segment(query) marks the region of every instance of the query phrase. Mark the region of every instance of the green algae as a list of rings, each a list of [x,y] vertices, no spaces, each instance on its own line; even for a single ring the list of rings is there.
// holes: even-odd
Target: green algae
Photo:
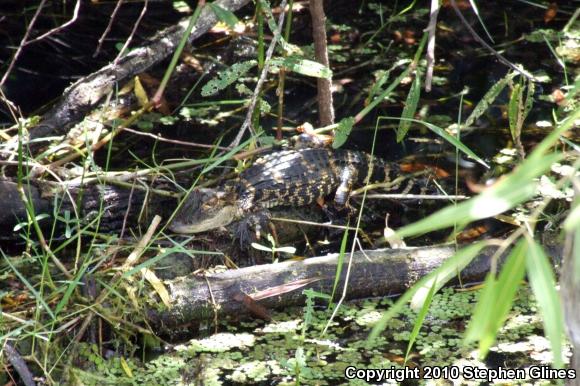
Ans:
[[[219,329],[224,332],[175,346],[174,350],[144,364],[131,359],[126,362],[132,371],[132,378],[123,370],[119,358],[107,360],[95,357],[95,351],[88,351],[89,359],[97,365],[99,376],[75,369],[75,376],[88,385],[116,384],[121,385],[187,385],[202,381],[206,385],[237,384],[304,384],[328,385],[343,384],[366,384],[361,381],[345,379],[345,369],[349,366],[360,368],[403,368],[404,354],[417,313],[407,308],[397,319],[393,319],[380,337],[371,343],[366,340],[371,328],[391,302],[385,298],[344,304],[339,310],[327,333],[322,335],[330,314],[326,310],[310,309],[308,323],[298,317],[304,310],[296,309],[273,314],[270,322],[248,322],[243,325],[223,324]],[[441,366],[464,365],[494,368],[498,363],[480,362],[474,346],[465,346],[462,337],[478,295],[478,291],[459,291],[444,288],[435,298],[407,363],[410,367],[437,365]],[[542,337],[542,324],[536,313],[536,307],[528,289],[521,289],[514,308],[498,336],[498,341],[491,351],[492,356],[500,356],[503,366],[520,367],[549,363],[551,358],[548,341]]]

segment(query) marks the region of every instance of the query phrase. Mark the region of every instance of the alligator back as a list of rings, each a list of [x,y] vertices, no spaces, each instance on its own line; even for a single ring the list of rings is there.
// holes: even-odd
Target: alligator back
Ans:
[[[300,206],[308,204],[336,192],[335,201],[342,206],[346,202],[350,189],[362,186],[365,182],[370,170],[372,174],[368,182],[388,182],[394,179],[399,173],[398,167],[365,153],[347,150],[333,150],[321,148],[289,150],[272,153],[257,160],[254,165],[240,174],[237,190],[240,206],[244,210],[251,210],[255,208],[268,208],[278,206]]]

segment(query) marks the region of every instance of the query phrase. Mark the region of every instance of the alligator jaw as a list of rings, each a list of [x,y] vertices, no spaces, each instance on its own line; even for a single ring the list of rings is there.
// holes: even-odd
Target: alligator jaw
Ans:
[[[190,234],[203,232],[222,227],[228,225],[235,219],[237,210],[233,205],[222,207],[219,211],[212,213],[212,216],[196,222],[188,222],[187,219],[174,219],[167,228],[175,233]]]

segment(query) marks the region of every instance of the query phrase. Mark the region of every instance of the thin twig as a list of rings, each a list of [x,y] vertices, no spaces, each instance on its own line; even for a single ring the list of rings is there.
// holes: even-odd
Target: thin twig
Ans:
[[[276,136],[276,140],[282,140],[282,132],[284,109],[284,94],[286,73],[286,69],[282,66],[279,71],[279,81],[278,86],[276,92],[278,96],[278,109],[277,113],[278,117]],[[289,0],[288,9],[288,17],[286,21],[286,26],[284,34],[284,41],[289,42],[290,33],[292,24],[293,6],[294,0]]]
[[[204,276],[210,297],[214,316],[213,321],[214,319],[214,333],[217,334],[218,332],[218,313],[219,307],[218,307],[212,290],[211,285],[207,277],[208,276]]]
[[[113,63],[117,65],[120,58],[124,55],[136,32],[138,27],[140,24],[147,10],[149,0],[144,0],[144,4],[140,14],[138,18],[134,24],[132,30],[130,34],[126,40],[123,46],[119,52]]]
[[[120,242],[123,238],[125,233],[127,222],[131,209],[133,194],[135,190],[136,182],[138,181],[134,180],[127,200],[127,209],[125,212],[119,237]]]
[[[457,5],[455,0],[451,0],[451,4],[455,12],[474,39],[496,56],[499,61],[528,79],[532,81],[538,82],[539,80],[531,74],[523,69],[519,68],[503,56],[486,42],[483,38],[480,37],[477,33],[471,26],[462,14]]]
[[[109,21],[103,33],[99,39],[98,44],[93,55],[93,58],[97,57],[99,54],[106,37],[109,33],[111,29],[113,23],[120,8],[124,1],[125,0],[118,0],[116,5],[114,9],[109,18]],[[123,53],[123,50],[119,51]]]
[[[228,150],[228,148],[220,146],[209,144],[203,144],[192,142],[183,141],[171,139],[169,139],[150,133],[135,130],[125,127],[123,130],[137,135],[150,137],[161,142],[171,143],[185,146],[202,148],[211,149]]]
[[[78,16],[80,8],[81,1],[77,0],[77,2],[73,11],[73,14],[70,20],[56,28],[52,29],[45,33],[29,41],[24,43],[23,45],[26,46],[46,38],[49,36],[54,34],[60,31],[75,22],[78,18]]]
[[[33,26],[37,20],[39,15],[45,4],[47,0],[42,0],[37,9],[27,28],[23,37],[20,44],[11,60],[5,73],[0,81],[0,87],[4,85],[5,82],[8,78],[17,60],[21,53],[23,48],[25,45]]]
[[[373,199],[408,199],[431,200],[466,200],[470,198],[469,196],[459,195],[434,195],[412,194],[368,194],[366,198]]]
[[[229,146],[230,149],[238,146],[245,132],[249,127],[252,132],[255,128],[251,127],[253,113],[256,106],[259,95],[266,78],[270,64],[270,60],[273,54],[276,45],[280,37],[283,26],[287,1],[288,0],[282,0],[280,6],[281,12],[278,21],[278,26],[274,32],[274,36],[269,46],[266,54],[265,63],[254,91],[249,105],[245,120],[239,130],[238,134]]]
[[[432,86],[433,71],[435,60],[435,47],[436,33],[437,19],[440,7],[439,0],[431,0],[431,7],[429,24],[427,30],[429,35],[426,55],[427,61],[427,67],[425,81],[425,90],[430,93]]]
[[[18,374],[23,384],[27,386],[35,386],[36,383],[31,372],[23,358],[20,354],[10,343],[6,342],[6,343],[2,349],[5,353],[6,357],[14,369]]]
[[[333,224],[325,223],[314,222],[312,221],[300,220],[284,218],[276,217],[272,217],[271,220],[276,221],[289,223],[293,223],[303,225],[319,226],[320,227],[339,229],[344,230],[355,230],[356,228],[354,227],[337,225]]]

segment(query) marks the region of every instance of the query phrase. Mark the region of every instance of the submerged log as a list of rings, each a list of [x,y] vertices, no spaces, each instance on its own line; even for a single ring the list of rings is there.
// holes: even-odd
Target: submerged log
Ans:
[[[148,311],[148,317],[159,333],[173,335],[201,321],[219,317],[248,315],[254,312],[252,307],[248,307],[248,297],[256,301],[258,305],[270,309],[277,309],[304,304],[305,297],[301,292],[307,288],[330,294],[334,284],[338,261],[338,254],[332,254],[327,256],[312,258],[302,261],[295,261],[251,267],[203,276],[192,276],[169,282],[168,287],[173,304],[171,309],[161,311],[152,309]],[[452,246],[440,246],[403,249],[384,249],[355,252],[347,290],[347,299],[356,299],[380,296],[393,296],[401,294],[421,278],[433,271],[456,252]],[[490,268],[491,258],[498,247],[486,247],[479,254],[461,273],[462,283],[481,282]],[[345,282],[346,268],[343,268],[337,294],[341,294]],[[264,297],[264,293],[277,294],[274,296]]]

